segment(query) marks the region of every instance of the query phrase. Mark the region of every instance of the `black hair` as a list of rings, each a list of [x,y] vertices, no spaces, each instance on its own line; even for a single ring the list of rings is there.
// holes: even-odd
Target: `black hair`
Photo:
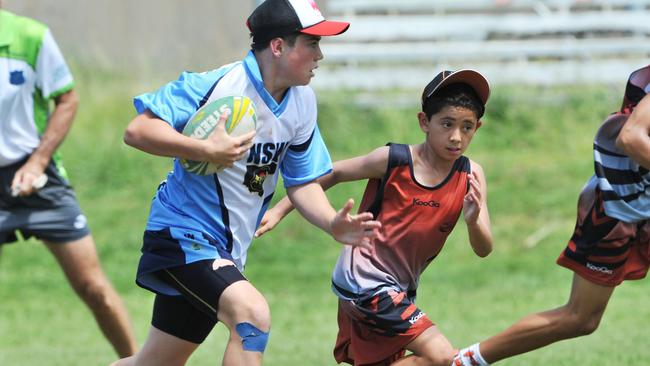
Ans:
[[[294,46],[298,37],[302,33],[298,32],[293,32],[283,36],[277,36],[284,40],[290,47]],[[270,46],[270,42],[273,38],[268,40],[263,42],[253,42],[251,45],[251,49],[254,51],[262,51]],[[251,32],[250,36],[253,37],[253,35]],[[278,37],[273,37],[276,38]]]
[[[444,108],[449,106],[466,108],[474,112],[478,120],[484,115],[485,109],[478,96],[472,87],[464,83],[455,83],[444,87],[425,100],[422,110],[426,115],[427,119],[429,119]]]

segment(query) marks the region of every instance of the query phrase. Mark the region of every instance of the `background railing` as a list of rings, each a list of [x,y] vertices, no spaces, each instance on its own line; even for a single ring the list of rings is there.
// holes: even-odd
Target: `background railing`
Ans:
[[[526,83],[543,84],[620,82],[632,69],[650,63],[650,0],[553,0],[543,1],[521,0],[440,0],[434,1],[412,0],[328,0],[326,11],[331,18],[345,19],[353,24],[343,37],[334,37],[323,42],[323,49],[326,59],[313,83],[320,88],[351,88],[374,89],[419,87],[436,72],[442,69],[475,68],[483,72],[495,83]]]

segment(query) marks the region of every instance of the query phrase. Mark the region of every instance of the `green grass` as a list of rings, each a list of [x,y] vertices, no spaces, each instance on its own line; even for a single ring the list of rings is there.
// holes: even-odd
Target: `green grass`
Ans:
[[[484,122],[467,154],[482,165],[487,174],[495,250],[486,260],[473,256],[462,221],[451,236],[443,252],[422,276],[418,303],[454,344],[461,347],[496,333],[528,313],[564,304],[570,288],[572,273],[553,264],[573,230],[577,194],[592,171],[591,148],[593,136],[602,118],[619,104],[622,89],[594,86],[577,88],[495,88]],[[62,149],[68,171],[90,223],[105,270],[127,305],[140,345],[148,332],[153,295],[133,284],[142,233],[153,191],[172,164],[168,159],[149,156],[122,144],[123,129],[134,115],[130,100],[133,95],[156,88],[156,83],[135,83],[125,78],[87,72],[77,75],[82,102],[74,128]],[[265,355],[266,365],[335,365],[330,353],[336,334],[336,299],[329,289],[330,273],[340,246],[292,212],[275,231],[255,242],[249,254],[247,276],[267,298],[272,310],[272,337]],[[88,311],[70,289],[54,260],[38,242],[30,241],[3,247],[0,268],[0,365],[104,365],[115,359],[111,348],[101,335]],[[627,282],[617,289],[598,331],[589,337],[562,342],[532,353],[500,363],[504,365],[647,365],[650,353],[644,342],[650,313],[647,281]],[[423,138],[416,121],[418,91],[404,92],[413,105],[377,108],[355,106],[356,93],[322,94],[319,125],[335,160],[367,152],[390,141],[418,144]],[[219,365],[227,334],[220,324],[190,360],[189,365]],[[365,184],[361,182],[333,187],[328,194],[335,206],[341,206],[348,197],[360,198]],[[391,106],[391,95],[381,95],[376,105]]]

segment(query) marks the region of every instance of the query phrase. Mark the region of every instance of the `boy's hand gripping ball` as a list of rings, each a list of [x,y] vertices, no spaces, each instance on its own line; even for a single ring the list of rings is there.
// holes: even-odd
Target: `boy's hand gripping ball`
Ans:
[[[184,135],[198,139],[206,139],[213,131],[217,124],[221,115],[229,112],[229,115],[225,122],[225,129],[228,134],[232,136],[239,136],[256,129],[257,125],[256,108],[252,100],[245,96],[226,96],[208,103],[199,109],[189,120],[182,132]],[[181,166],[189,172],[199,175],[209,175],[220,171],[225,168],[221,165],[205,162],[180,159]]]

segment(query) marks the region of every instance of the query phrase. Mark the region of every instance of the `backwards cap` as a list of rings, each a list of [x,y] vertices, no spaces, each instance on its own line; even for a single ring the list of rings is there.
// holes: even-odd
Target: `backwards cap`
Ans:
[[[246,23],[253,37],[253,44],[260,44],[269,41],[274,38],[288,35],[295,32],[318,36],[331,36],[340,34],[346,31],[349,27],[349,23],[332,21],[325,20],[319,9],[313,0],[266,0],[253,11]]]
[[[463,83],[468,85],[475,91],[484,107],[486,104],[490,94],[490,90],[489,83],[485,77],[475,70],[467,69],[461,69],[463,70],[452,71],[446,70],[439,73],[424,89],[421,100],[423,108],[425,105],[427,100],[433,96],[437,92],[446,86],[456,83]]]

